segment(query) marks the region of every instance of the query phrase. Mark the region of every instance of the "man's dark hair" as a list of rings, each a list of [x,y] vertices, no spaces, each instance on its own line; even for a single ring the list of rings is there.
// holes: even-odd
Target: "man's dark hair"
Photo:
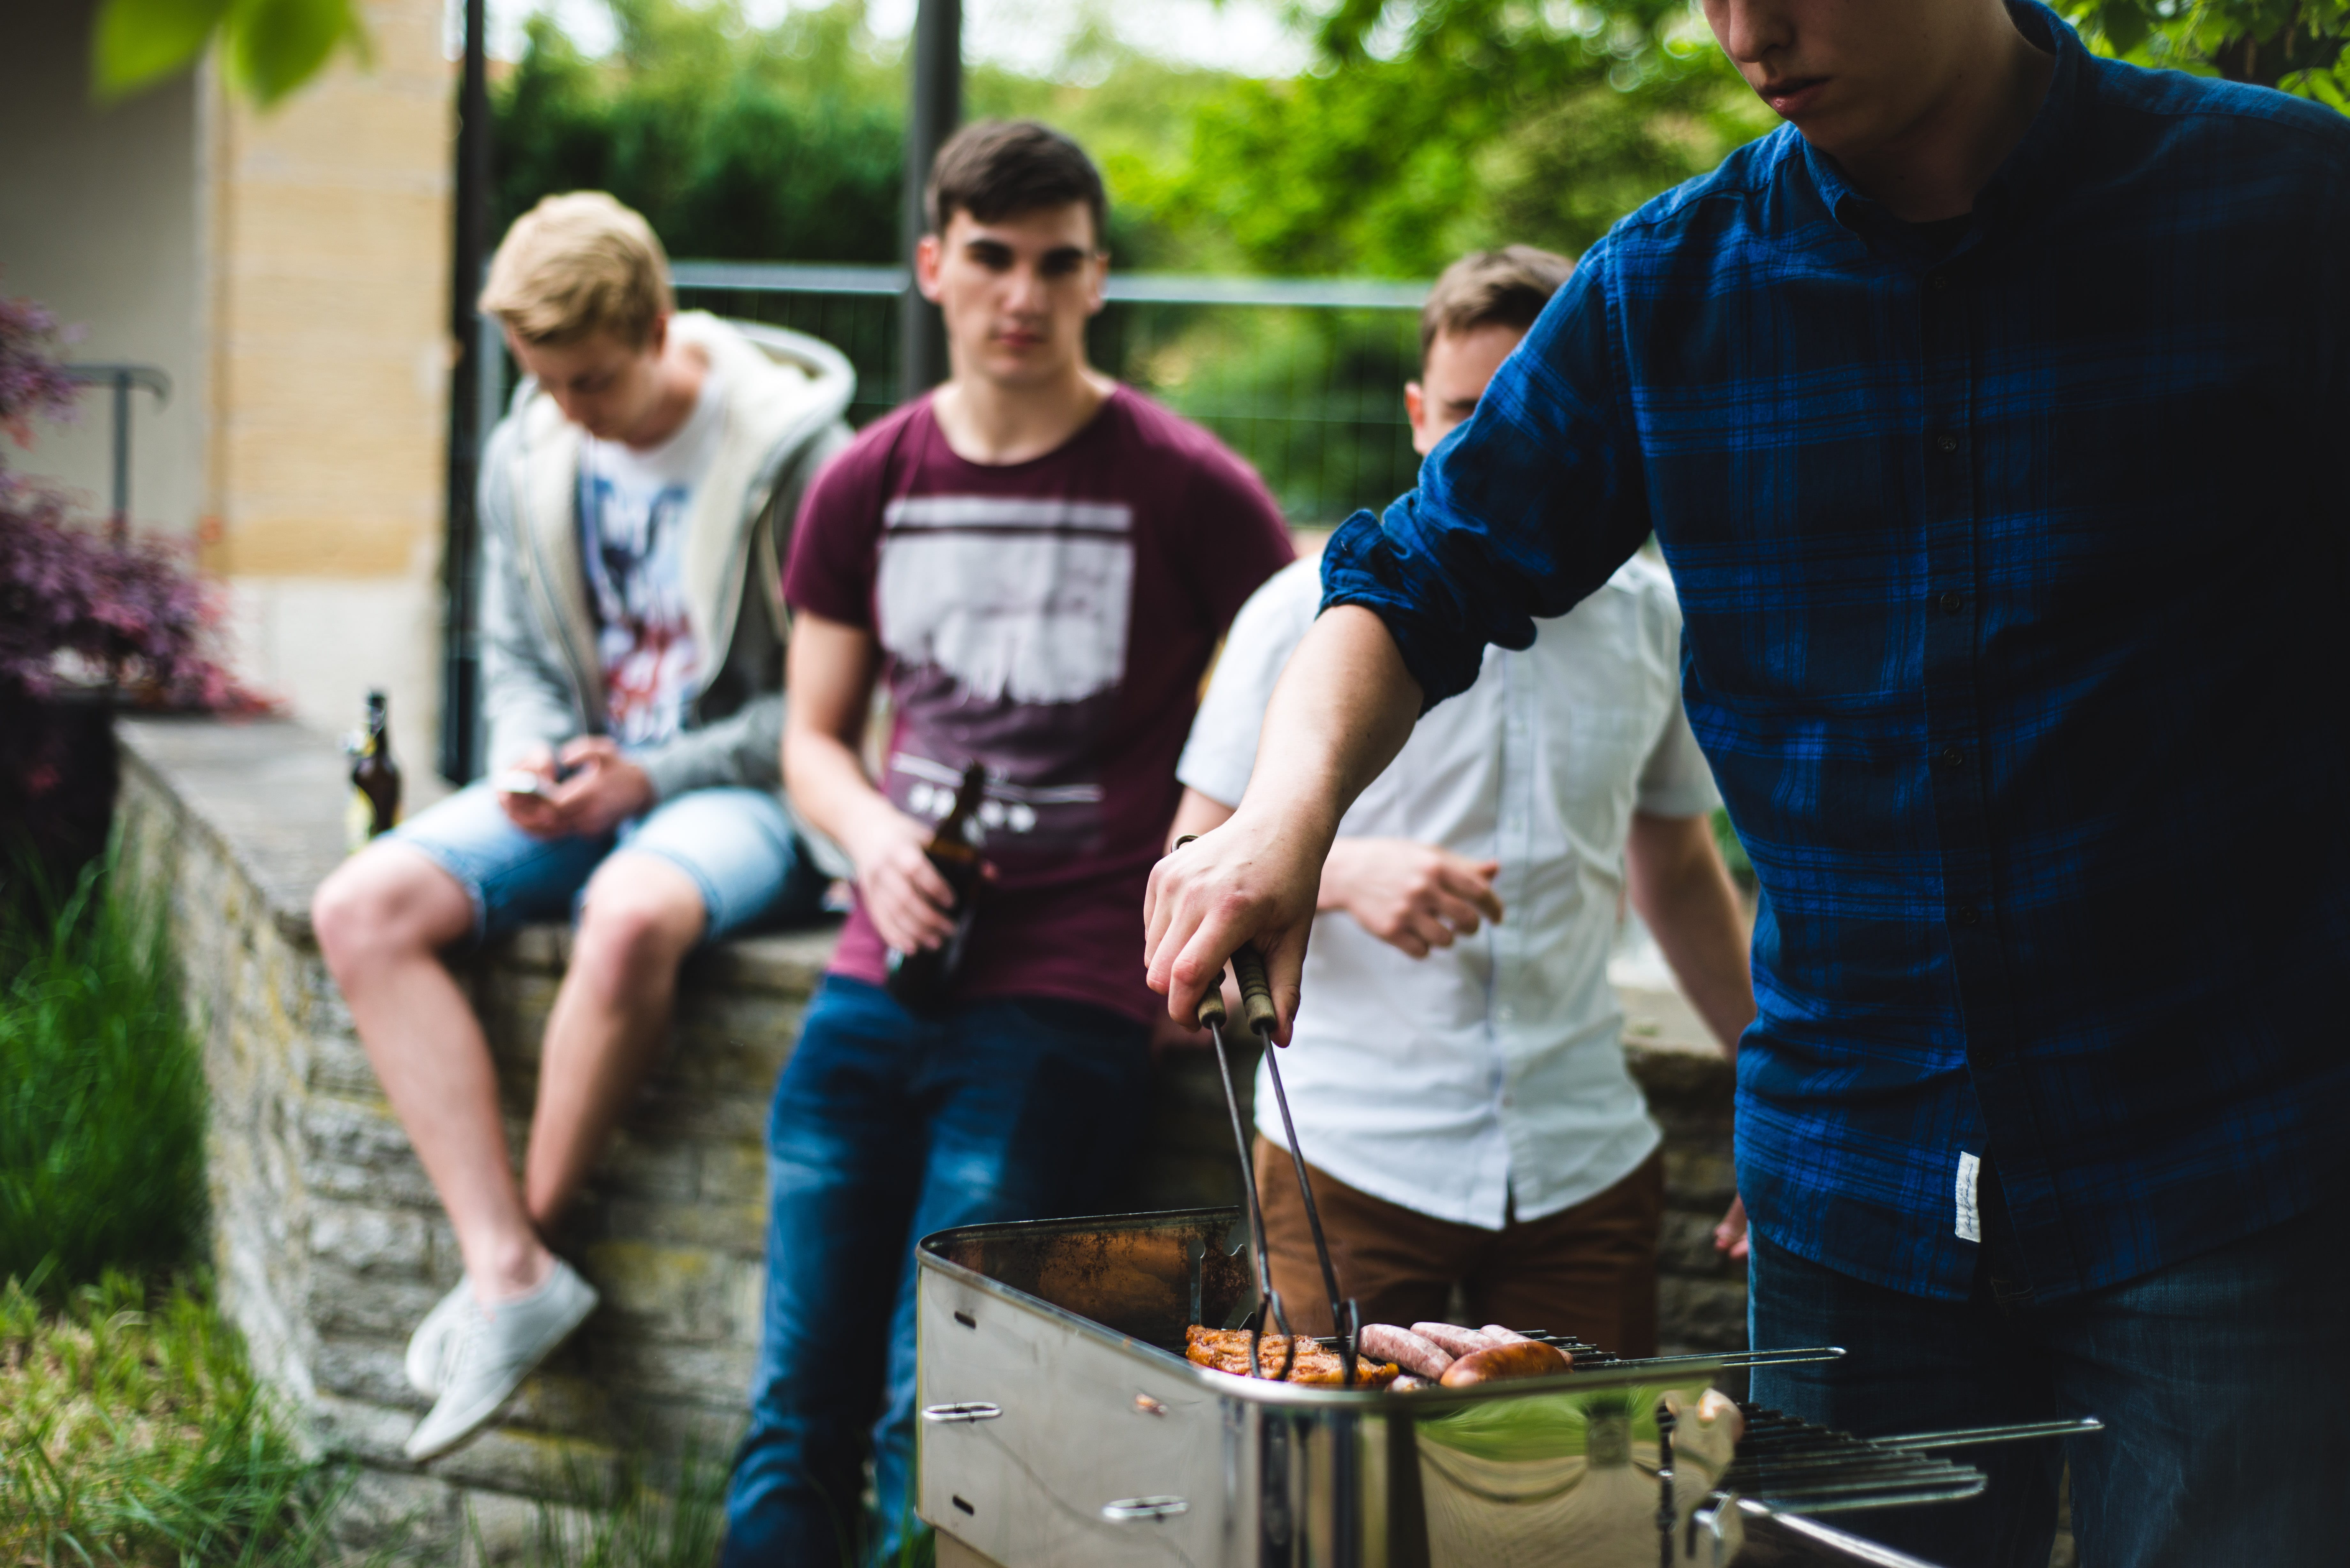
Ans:
[[[1527,329],[1571,273],[1574,263],[1565,256],[1522,244],[1473,253],[1453,263],[1437,279],[1423,306],[1420,322],[1420,348],[1423,360],[1439,333],[1463,334],[1489,325]]]
[[[941,148],[933,162],[924,198],[929,233],[941,235],[956,210],[966,211],[977,222],[993,223],[1034,211],[1083,202],[1092,215],[1096,248],[1106,248],[1107,194],[1099,171],[1079,145],[1065,135],[1033,120],[985,119],[963,127]]]

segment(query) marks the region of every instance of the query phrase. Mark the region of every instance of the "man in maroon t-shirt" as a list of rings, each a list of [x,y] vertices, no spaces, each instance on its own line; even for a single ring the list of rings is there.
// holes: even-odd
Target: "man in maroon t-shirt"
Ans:
[[[767,1297],[752,1420],[730,1487],[725,1565],[838,1563],[844,1546],[893,1563],[909,1530],[915,1387],[912,1241],[945,1226],[1079,1212],[1099,1202],[1131,1138],[1154,1007],[1137,940],[1144,888],[1180,794],[1174,772],[1211,649],[1252,591],[1293,556],[1280,513],[1252,471],[1211,438],[1087,365],[1084,324],[1103,306],[1105,195],[1097,171],[1076,143],[1035,123],[981,122],[959,133],[937,156],[916,276],[946,317],[952,378],[868,429],[816,481],[801,511],[784,584],[795,617],[783,765],[794,803],[855,861],[858,902],[777,1091],[770,1129],[772,1205]],[[944,995],[916,1011],[888,989],[892,956],[937,949],[955,932],[954,895],[924,850],[972,763],[987,780],[977,815],[987,875]],[[861,759],[875,678],[886,679],[892,719],[878,785]],[[867,1429],[876,1407],[876,1530],[858,1530]]]

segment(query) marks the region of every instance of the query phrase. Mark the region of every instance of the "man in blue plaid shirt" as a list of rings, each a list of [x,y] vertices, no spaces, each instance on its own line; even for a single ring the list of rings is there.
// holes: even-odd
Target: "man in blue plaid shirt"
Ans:
[[[1249,792],[1231,822],[1157,868],[1146,920],[1151,979],[1181,1020],[1243,939],[1263,947],[1289,1017],[1322,857],[1344,807],[1395,753],[1420,709],[1469,685],[1486,642],[1521,649],[1655,532],[1684,606],[1684,701],[1762,885],[1752,958],[1759,1012],[1740,1056],[1740,1184],[1753,1226],[1752,1328],[1758,1345],[1844,1345],[1843,1362],[1756,1375],[1756,1397],[1818,1423],[1866,1432],[2096,1414],[2106,1433],[1969,1453],[1992,1478],[1982,1501],[1867,1526],[1938,1563],[2045,1564],[2063,1460],[2088,1563],[2315,1563],[2338,1549],[2332,1493],[2350,1467],[2340,1325],[2350,1314],[2350,1064],[2339,1001],[2350,970],[2350,845],[2332,805],[2350,767],[2342,624],[2350,545],[2350,119],[2278,93],[2099,60],[2047,9],[1997,0],[1704,0],[1719,40],[1788,125],[1627,218],[1592,250],[1409,495],[1347,524],[1326,554],[1324,611],[1274,693]]]

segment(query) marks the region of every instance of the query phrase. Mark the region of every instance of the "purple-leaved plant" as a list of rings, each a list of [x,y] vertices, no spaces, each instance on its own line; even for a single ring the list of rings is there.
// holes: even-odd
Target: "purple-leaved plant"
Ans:
[[[57,421],[70,420],[76,410],[76,384],[46,349],[57,335],[57,322],[49,312],[30,300],[0,298],[0,429],[5,429],[20,447],[31,444],[31,421],[36,416]],[[0,456],[0,469],[5,469],[5,456]]]
[[[65,689],[110,686],[142,704],[199,710],[250,709],[260,705],[225,670],[212,651],[223,610],[217,592],[196,576],[185,548],[153,537],[133,537],[118,545],[74,521],[59,495],[8,473],[0,442],[0,698],[43,700]],[[0,425],[21,445],[29,443],[33,420],[70,417],[77,386],[50,352],[58,332],[54,316],[30,301],[0,299]]]

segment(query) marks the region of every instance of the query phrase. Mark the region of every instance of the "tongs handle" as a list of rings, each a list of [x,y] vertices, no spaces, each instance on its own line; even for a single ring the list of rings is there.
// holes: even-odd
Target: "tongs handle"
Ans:
[[[1244,943],[1233,953],[1231,963],[1241,991],[1243,1013],[1248,1028],[1268,1043],[1278,1021],[1263,956],[1253,943]],[[1219,993],[1218,1003],[1221,1009],[1222,999]]]
[[[1243,1014],[1250,1029],[1267,1044],[1278,1022],[1262,955],[1253,943],[1245,943],[1232,955],[1232,967],[1242,991]],[[1220,982],[1202,998],[1197,1012],[1202,1027],[1222,1028],[1229,1022]]]

